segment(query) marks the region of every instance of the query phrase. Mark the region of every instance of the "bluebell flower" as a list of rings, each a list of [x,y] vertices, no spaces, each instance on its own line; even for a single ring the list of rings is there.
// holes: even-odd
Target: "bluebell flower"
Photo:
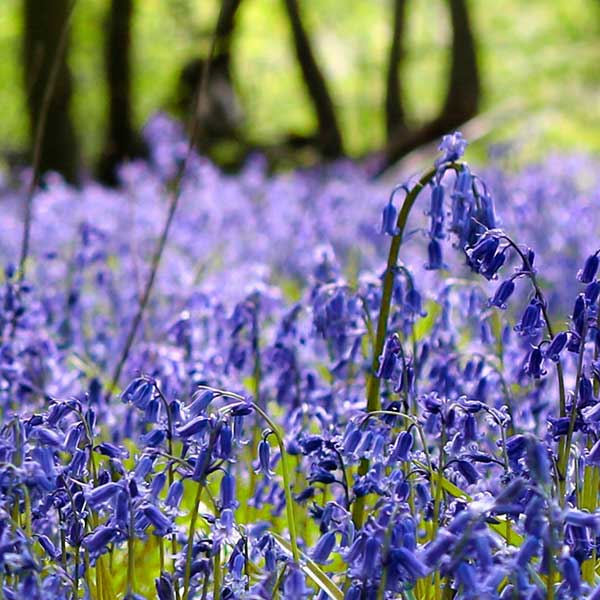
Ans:
[[[283,586],[283,596],[285,600],[296,600],[308,597],[311,593],[311,591],[306,585],[305,577],[299,567],[293,564],[288,569],[286,577]]]
[[[596,303],[600,295],[600,281],[594,280],[587,285],[584,294],[586,300],[588,304],[592,305]]]
[[[403,431],[398,436],[391,453],[390,460],[397,460],[403,462],[407,461],[414,442],[413,434],[409,431]]]
[[[583,409],[582,413],[586,421],[587,422],[596,423],[600,422],[600,402],[593,405],[594,406],[589,406]]]
[[[564,517],[565,523],[591,529],[596,535],[600,532],[600,515],[596,513],[591,513],[569,508],[565,513]]]
[[[160,577],[155,580],[156,591],[158,600],[175,600],[175,592],[172,577],[169,573],[162,572]]]
[[[316,491],[314,487],[309,486],[301,492],[297,494],[294,498],[295,501],[301,504],[314,497]]]
[[[504,264],[506,260],[506,252],[500,251],[495,254],[489,261],[485,263],[481,263],[480,268],[480,274],[488,280],[492,280],[496,279],[499,271]]]
[[[449,532],[443,530],[438,533],[437,537],[426,546],[423,553],[423,559],[426,564],[431,567],[438,566],[444,554],[448,553],[458,538]]]
[[[385,206],[382,213],[382,220],[381,233],[384,233],[390,236],[394,236],[398,234],[398,230],[396,225],[397,219],[397,211],[391,199]]]
[[[122,529],[125,530],[129,527],[129,510],[130,498],[125,490],[121,490],[116,496],[115,503],[114,519],[116,524]]]
[[[524,367],[524,372],[531,377],[538,379],[547,373],[543,368],[543,363],[544,355],[539,346],[534,346],[530,352]]]
[[[488,236],[484,236],[471,248],[466,251],[470,264],[478,271],[484,266],[490,263],[496,254],[500,241],[498,237],[490,235]]]
[[[551,469],[551,465],[546,446],[533,438],[529,438],[527,445],[527,465],[534,480],[538,483],[546,485],[550,483]]]
[[[468,461],[464,460],[457,460],[456,463],[457,469],[466,480],[468,484],[472,484],[476,483],[480,479],[480,475],[476,468]]]
[[[541,542],[537,537],[529,536],[521,546],[515,560],[517,566],[524,570],[531,561],[538,553],[541,546]]]
[[[221,492],[221,509],[232,508],[236,508],[238,504],[235,498],[235,480],[233,476],[229,473],[225,473],[221,480],[221,484],[220,488]]]
[[[403,546],[398,548],[393,548],[390,552],[388,568],[391,575],[395,571],[401,571],[397,576],[398,580],[403,574],[403,578],[407,581],[413,582],[426,576],[429,570],[425,564],[411,551]],[[387,583],[391,584],[392,580]]]
[[[152,456],[144,455],[137,463],[134,470],[135,476],[140,479],[144,479],[151,471],[153,467],[154,459]]]
[[[270,467],[270,447],[269,442],[263,439],[259,443],[258,448],[259,462],[259,466],[256,472],[260,472],[268,479],[272,478],[273,472]]]
[[[600,264],[600,258],[597,251],[593,254],[589,256],[586,260],[582,269],[578,271],[577,278],[580,282],[588,284],[594,280]]]
[[[513,293],[515,288],[514,280],[510,279],[502,282],[498,287],[493,297],[489,299],[489,306],[495,306],[502,309],[507,309],[507,302]]]
[[[430,270],[447,269],[447,264],[443,262],[442,248],[440,243],[436,238],[432,238],[428,245],[428,261],[425,266],[426,269]]]
[[[139,409],[145,411],[154,394],[154,387],[153,382],[145,378],[137,378],[130,383],[122,393],[121,397],[123,401],[131,403]]]
[[[562,563],[562,571],[565,578],[565,581],[574,597],[580,597],[581,593],[581,576],[579,564],[573,557],[567,557]]]
[[[597,399],[594,395],[593,390],[593,385],[590,379],[584,376],[580,377],[577,402],[577,406],[579,409],[594,405],[597,403]]]
[[[600,439],[592,447],[588,452],[586,459],[587,464],[596,466],[600,466]]]
[[[124,459],[129,457],[129,453],[127,449],[121,446],[118,446],[109,442],[102,442],[96,446],[94,450],[99,453],[112,458]]]
[[[119,534],[118,528],[109,526],[100,526],[92,533],[83,538],[83,546],[89,551],[92,556],[98,556],[106,551],[109,544],[116,540]]]
[[[172,530],[172,525],[171,520],[162,513],[159,508],[152,504],[147,504],[142,507],[143,514],[154,527],[154,534],[160,537],[162,537],[167,534]]]
[[[49,557],[53,559],[57,559],[60,554],[53,542],[46,535],[40,534],[36,534],[35,536],[40,545]]]
[[[204,416],[198,416],[180,427],[178,427],[176,431],[178,436],[183,438],[187,438],[200,435],[207,431],[209,427],[209,419]]]
[[[401,350],[401,345],[399,337],[395,334],[388,336],[381,355],[379,358],[379,367],[376,376],[383,379],[387,380],[392,378],[400,350]]]
[[[330,484],[335,482],[336,480],[335,476],[330,472],[324,469],[319,467],[312,468],[312,470],[310,475],[308,479],[310,483],[317,483]]]
[[[184,488],[182,481],[176,479],[170,486],[165,499],[165,505],[169,507],[177,509],[180,503],[183,496]]]
[[[188,412],[192,418],[198,417],[206,412],[206,410],[214,398],[216,393],[211,390],[198,389],[192,397],[192,401],[188,408]]]
[[[528,442],[528,440],[526,436],[522,434],[517,434],[508,438],[505,445],[508,457],[510,460],[515,461],[522,457],[526,451]]]
[[[157,499],[163,488],[166,482],[166,474],[163,472],[156,474],[153,478],[151,482],[149,491],[152,498]]]
[[[443,152],[442,156],[435,160],[435,166],[438,167],[447,162],[454,162],[460,159],[463,155],[467,146],[467,142],[459,131],[457,131],[451,134],[443,136],[442,140],[438,148],[439,151]]]
[[[216,456],[223,459],[228,459],[231,457],[232,449],[233,433],[231,428],[228,423],[224,423],[220,429],[217,441]]]
[[[563,351],[566,346],[568,342],[568,333],[563,331],[555,335],[549,345],[545,348],[544,353],[544,357],[549,359],[555,362],[559,361],[561,352]]]
[[[92,508],[97,510],[100,505],[109,501],[122,489],[121,484],[110,482],[93,489],[86,495],[86,499]]]
[[[479,597],[478,592],[478,587],[476,573],[474,567],[469,563],[465,562],[461,562],[456,569],[456,577],[458,582],[462,589],[463,595],[466,598],[472,598],[474,599]]]
[[[43,444],[55,448],[61,448],[63,444],[63,440],[62,440],[60,435],[53,431],[47,428],[43,427],[37,427],[32,431],[31,437],[38,440]]]
[[[312,552],[312,559],[319,564],[326,564],[336,544],[335,531],[330,531],[322,535],[315,546]]]
[[[520,321],[515,325],[514,330],[518,332],[522,335],[533,336],[538,334],[540,330],[544,325],[544,322],[542,318],[542,307],[541,303],[537,298],[533,298],[530,302],[523,314]]]
[[[141,438],[142,443],[147,446],[153,448],[160,447],[165,440],[167,436],[166,432],[162,429],[153,429]]]

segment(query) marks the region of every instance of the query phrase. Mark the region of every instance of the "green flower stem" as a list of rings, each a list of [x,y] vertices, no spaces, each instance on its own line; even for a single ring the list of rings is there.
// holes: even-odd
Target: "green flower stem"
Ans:
[[[221,548],[219,547],[214,557],[213,580],[213,598],[220,598],[221,596]]]
[[[171,409],[170,405],[155,381],[153,386],[157,392],[165,410],[167,421],[167,440],[168,454],[174,457],[173,438],[173,422]],[[175,571],[175,567],[177,548],[176,536],[173,532],[171,536],[171,543],[172,565],[173,571]],[[174,477],[173,462],[169,460],[168,467],[168,481],[169,487],[174,483]],[[160,540],[160,560],[161,574],[164,570],[164,548],[162,538]],[[179,600],[179,590],[175,587],[175,592],[176,600]]]
[[[282,432],[261,407],[254,403],[252,403],[254,410],[266,421],[276,438],[280,451],[282,472],[286,504],[286,511],[293,559],[295,563],[299,563],[300,554],[297,545],[297,534],[292,494],[291,491],[291,483],[287,452],[284,444]]]
[[[551,339],[554,338],[554,333],[547,308],[547,303],[539,285],[535,274],[527,256],[522,251],[510,238],[505,237],[512,248],[517,252],[525,266],[529,270],[528,276],[533,286],[536,296],[541,301],[541,309],[548,333]],[[559,493],[562,503],[565,499],[566,479],[566,467],[570,453],[570,447],[572,431],[566,440],[559,443],[558,458],[558,477]],[[559,392],[559,417],[566,417],[566,390],[564,380],[564,373],[560,359],[556,365],[557,376]],[[576,407],[571,415],[571,420],[569,430],[571,429],[571,422],[574,428],[576,413]],[[577,387],[579,382],[579,370],[578,376]],[[577,404],[574,400],[574,408]]]
[[[583,507],[593,513],[597,509],[598,503],[598,495],[600,471],[596,466],[589,465],[585,467],[584,474],[584,503]],[[591,585],[595,582],[595,571],[597,556],[596,548],[593,548],[590,558],[584,561],[582,567],[583,578]],[[597,396],[600,392],[600,380],[594,373],[593,380],[593,387],[594,395]],[[591,436],[587,436],[587,446],[588,450],[592,447],[593,443]],[[594,345],[594,360],[598,360],[598,344]],[[600,329],[600,306],[596,323],[596,327]]]
[[[133,595],[135,592],[134,571],[135,563],[135,545],[134,532],[135,534],[134,525],[134,512],[131,503],[131,499],[129,499],[129,513],[130,517],[129,522],[129,529],[127,543],[128,558],[127,565],[127,594]]]
[[[566,476],[570,454],[571,444],[574,432],[577,414],[577,403],[579,391],[579,386],[583,371],[583,362],[585,347],[585,341],[587,334],[587,325],[584,323],[579,352],[574,392],[573,397],[568,430],[566,438],[565,444],[560,447],[558,467],[559,477],[560,503],[564,506],[566,502]]]
[[[290,537],[290,543],[294,562],[299,564],[300,553],[297,544],[297,532],[293,501],[291,490],[290,468],[288,462],[288,457],[284,442],[284,436],[280,429],[263,409],[254,402],[249,401],[237,394],[213,388],[204,385],[203,388],[212,390],[224,396],[237,400],[246,405],[250,405],[265,421],[268,425],[272,432],[276,437],[281,457],[281,464],[286,504],[286,512]],[[228,405],[225,410],[231,410],[239,405]]]
[[[377,324],[375,344],[373,351],[371,367],[367,389],[367,411],[381,410],[381,404],[379,395],[380,387],[380,379],[375,376],[379,366],[379,360],[386,338],[394,281],[394,274],[398,262],[399,252],[409,214],[419,194],[433,178],[438,171],[434,168],[424,174],[407,195],[404,201],[397,219],[397,234],[392,237],[383,284],[382,299]]]
[[[409,215],[419,194],[438,172],[438,168],[434,168],[424,174],[408,193],[405,198],[398,216],[396,225],[397,234],[392,237],[388,256],[387,265],[383,281],[382,297],[377,325],[375,343],[367,386],[367,412],[381,410],[380,388],[381,382],[376,375],[379,365],[379,358],[382,352],[387,334],[389,316],[390,312],[394,280],[394,273],[397,267],[399,252]],[[361,527],[364,521],[364,515],[365,497],[356,498],[352,512],[353,520],[357,528]],[[364,458],[359,465],[358,474],[363,477],[368,471],[370,463]],[[451,163],[446,167],[457,171],[462,168],[462,163]]]
[[[191,569],[193,546],[193,539],[195,534],[202,492],[204,487],[204,480],[200,480],[198,484],[193,507],[190,523],[187,546],[184,579],[184,588],[182,600],[188,600],[189,596],[189,590],[191,575]]]
[[[199,480],[193,506],[189,529],[187,545],[185,566],[184,575],[184,588],[182,600],[188,600],[189,597],[193,548],[193,542],[196,530],[200,504],[202,493],[205,488],[206,480],[206,472],[209,466],[212,449],[216,441],[216,436],[213,430],[210,436],[208,445],[208,449],[202,471],[204,474]]]

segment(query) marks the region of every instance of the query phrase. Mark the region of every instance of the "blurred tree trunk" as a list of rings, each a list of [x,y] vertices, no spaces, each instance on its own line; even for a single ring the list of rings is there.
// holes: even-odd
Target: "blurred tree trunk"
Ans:
[[[229,64],[231,57],[231,48],[234,30],[235,30],[235,19],[242,0],[222,0],[218,19],[216,27],[215,40],[215,50],[214,54],[217,56],[226,56]]]
[[[70,103],[72,92],[72,80],[67,61],[68,42],[61,56],[56,55],[62,35],[68,35],[66,29],[70,6],[69,0],[24,0],[23,47],[24,84],[26,90],[30,129],[30,140],[34,139],[42,111],[46,92],[54,65],[58,66],[47,108],[47,117],[40,147],[40,173],[56,171],[62,174],[69,182],[77,182],[79,174],[79,149],[75,130],[70,114]]]
[[[445,103],[440,116],[455,126],[469,119],[478,112],[481,92],[475,42],[470,22],[467,4],[467,0],[449,0],[453,34],[450,78]]]
[[[406,19],[406,0],[393,0],[393,21],[392,36],[387,69],[386,84],[385,111],[387,140],[392,139],[395,135],[399,135],[407,130],[406,118],[403,101],[403,92],[401,76],[401,70],[404,53],[404,46],[403,41]]]
[[[316,114],[318,126],[318,145],[324,157],[335,158],[343,155],[343,149],[342,136],[337,121],[335,109],[325,78],[318,64],[311,46],[310,39],[302,21],[297,0],[284,0],[291,26],[296,56],[302,72],[305,85]]]
[[[243,162],[246,150],[243,134],[244,113],[233,82],[232,65],[232,44],[235,32],[236,19],[242,0],[221,0],[219,13],[211,39],[211,47],[208,55],[194,58],[185,63],[180,73],[173,107],[182,120],[187,120],[189,133],[194,135],[194,141],[199,150],[225,169],[235,169]]]
[[[481,89],[477,57],[475,38],[470,21],[467,0],[448,0],[453,35],[448,86],[443,107],[438,116],[418,128],[401,130],[391,137],[381,153],[382,157],[376,175],[382,173],[409,152],[422,145],[435,140],[459,126],[477,114],[480,102]]]
[[[132,123],[131,80],[131,25],[134,6],[132,0],[112,0],[105,24],[104,49],[104,68],[108,91],[109,102],[107,136],[98,166],[98,174],[101,180],[114,186],[117,182],[116,168],[126,160],[145,155],[146,149],[144,144]]]

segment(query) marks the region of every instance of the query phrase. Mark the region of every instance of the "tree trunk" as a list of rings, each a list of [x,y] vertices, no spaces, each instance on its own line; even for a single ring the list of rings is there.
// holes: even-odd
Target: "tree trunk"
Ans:
[[[441,114],[448,120],[459,124],[478,113],[480,97],[480,83],[475,43],[470,21],[466,0],[449,0],[451,18],[453,34],[450,76],[445,103]]]
[[[406,0],[394,0],[392,37],[389,54],[389,59],[387,68],[386,85],[385,110],[387,139],[389,140],[407,130],[403,100],[403,92],[401,76],[401,68],[404,55],[404,46],[403,41],[406,19]]]
[[[466,0],[448,0],[450,11],[453,35],[449,79],[445,102],[439,115],[415,130],[401,130],[389,138],[386,145],[379,155],[374,175],[380,175],[401,158],[409,152],[420,146],[433,141],[461,125],[478,113],[481,91],[474,36],[470,22]]]
[[[56,65],[56,76],[47,107],[47,116],[43,134],[41,138],[39,169],[41,173],[52,171],[60,172],[69,182],[77,182],[79,175],[79,153],[76,133],[70,114],[70,103],[72,92],[72,80],[67,61],[68,43],[60,56],[56,56],[62,35],[67,35],[66,28],[70,5],[69,0],[24,0],[23,49],[24,84],[26,91],[30,130],[30,139],[34,140],[43,109],[44,99],[54,65]]]
[[[98,174],[101,180],[111,185],[117,184],[116,170],[119,164],[129,159],[146,155],[146,149],[132,122],[131,83],[131,23],[133,11],[133,0],[113,0],[106,20],[104,43],[104,64],[105,76],[108,87],[109,106],[107,135],[98,166]]]
[[[231,53],[231,47],[233,35],[235,28],[235,19],[242,0],[222,0],[218,19],[216,27],[215,56],[226,56],[230,61]]]
[[[318,144],[322,154],[328,158],[335,158],[343,155],[343,146],[341,133],[337,121],[335,109],[325,78],[317,62],[306,30],[302,21],[297,0],[284,0],[291,26],[296,56],[302,72],[305,85],[316,114],[318,126]]]

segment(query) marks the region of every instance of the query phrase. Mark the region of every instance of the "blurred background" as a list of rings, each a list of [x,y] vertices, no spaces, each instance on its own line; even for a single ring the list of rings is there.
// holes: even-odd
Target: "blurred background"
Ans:
[[[206,77],[206,99],[198,116],[200,149],[226,170],[235,170],[256,150],[265,154],[274,169],[312,164],[318,161],[350,157],[369,165],[373,173],[383,172],[403,157],[457,127],[473,141],[470,156],[483,159],[491,146],[506,153],[518,164],[558,150],[600,152],[600,1],[591,0],[355,0],[80,0],[74,4],[69,0],[2,0],[0,11],[0,162],[5,170],[30,162],[33,134],[43,103],[47,102],[48,116],[41,160],[43,170],[57,170],[72,182],[94,175],[109,183],[115,183],[115,164],[146,154],[140,133],[150,115],[162,110],[187,123],[208,55],[212,57]],[[43,100],[53,68],[56,74],[53,97]]]

